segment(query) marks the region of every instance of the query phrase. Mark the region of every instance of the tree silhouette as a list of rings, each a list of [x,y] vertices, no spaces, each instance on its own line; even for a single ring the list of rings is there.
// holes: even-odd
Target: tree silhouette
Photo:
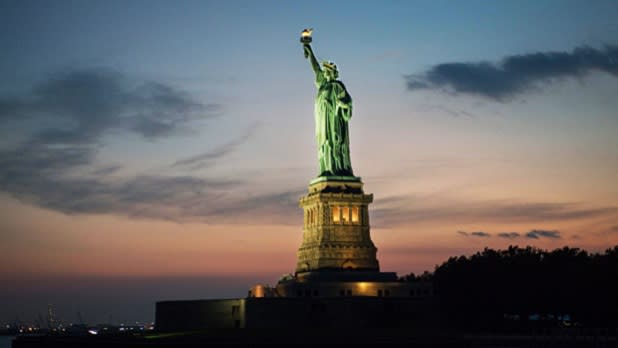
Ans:
[[[470,256],[452,257],[437,267],[432,274],[423,274],[424,280],[433,279],[435,292],[443,312],[451,324],[469,328],[476,327],[488,328],[509,324],[516,317],[518,325],[563,325],[565,315],[578,325],[603,326],[618,324],[618,246],[606,250],[603,254],[593,253],[577,248],[565,247],[551,251],[530,247],[510,246],[504,250],[485,249]],[[402,281],[419,281],[421,277],[412,274],[402,277]],[[528,318],[541,319],[531,323]]]

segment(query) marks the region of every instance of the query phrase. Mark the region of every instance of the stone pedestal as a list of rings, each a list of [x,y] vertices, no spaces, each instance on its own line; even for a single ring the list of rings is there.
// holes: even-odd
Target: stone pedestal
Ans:
[[[377,249],[371,240],[368,207],[373,200],[373,194],[364,194],[362,181],[357,177],[321,177],[312,181],[308,188],[308,194],[300,199],[299,205],[304,211],[303,241],[297,253],[298,258],[296,270],[297,275],[308,272],[326,270],[342,270],[379,271],[379,265],[376,256]]]

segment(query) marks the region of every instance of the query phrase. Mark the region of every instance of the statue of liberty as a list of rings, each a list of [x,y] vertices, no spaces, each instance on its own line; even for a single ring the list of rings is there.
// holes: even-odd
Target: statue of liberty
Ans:
[[[337,66],[332,62],[323,62],[321,67],[310,46],[311,38],[311,30],[306,30],[302,32],[301,41],[303,45],[305,56],[309,60],[315,75],[315,83],[318,91],[315,100],[316,137],[318,149],[319,171],[319,177],[338,176],[353,176],[353,172],[350,159],[349,137],[348,122],[352,115],[352,100],[343,83],[337,79],[338,75]]]

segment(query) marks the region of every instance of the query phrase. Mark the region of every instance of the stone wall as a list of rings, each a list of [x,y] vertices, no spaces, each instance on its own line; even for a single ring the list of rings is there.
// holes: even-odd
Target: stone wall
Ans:
[[[245,326],[244,320],[245,316],[245,299],[221,299],[219,300],[198,300],[176,301],[164,301],[156,303],[155,322],[157,331],[164,332],[195,331],[210,328],[241,328]]]
[[[407,328],[430,327],[436,325],[437,319],[434,297],[420,298],[356,297],[345,297],[343,298],[257,298],[221,300],[170,301],[158,302],[156,308],[156,329],[160,332],[185,332],[224,328],[365,328]]]

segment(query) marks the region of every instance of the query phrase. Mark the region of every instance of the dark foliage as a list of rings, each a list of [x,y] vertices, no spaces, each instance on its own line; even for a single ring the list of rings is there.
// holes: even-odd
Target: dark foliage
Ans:
[[[452,324],[465,326],[494,327],[502,325],[507,321],[516,321],[522,325],[531,325],[543,322],[547,325],[564,325],[564,321],[556,319],[568,315],[572,324],[587,326],[614,326],[618,324],[618,246],[606,250],[604,254],[589,253],[584,250],[566,247],[551,251],[547,251],[532,247],[511,246],[504,250],[495,250],[487,248],[471,256],[452,257],[436,268],[433,276],[435,292],[443,306],[443,310]],[[535,319],[535,323],[528,322],[531,317]]]

